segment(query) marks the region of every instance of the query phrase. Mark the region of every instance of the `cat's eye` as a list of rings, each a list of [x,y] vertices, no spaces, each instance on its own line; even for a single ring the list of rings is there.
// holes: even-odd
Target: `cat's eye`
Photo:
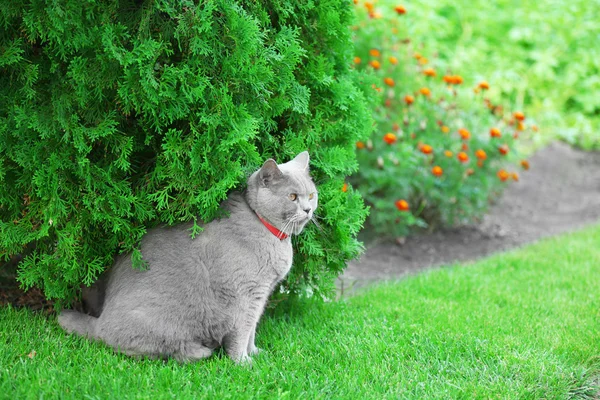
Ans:
[[[314,193],[310,193],[308,198],[310,199],[308,200],[312,200],[314,197]]]
[[[295,201],[297,198],[297,194],[293,193],[289,194],[288,198],[292,201]]]

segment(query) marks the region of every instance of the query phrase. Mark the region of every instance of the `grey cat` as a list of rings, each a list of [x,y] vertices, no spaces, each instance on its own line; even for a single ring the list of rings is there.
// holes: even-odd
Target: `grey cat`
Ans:
[[[65,330],[99,340],[128,355],[145,355],[151,357],[172,357],[181,361],[192,361],[209,357],[217,347],[223,346],[228,356],[237,362],[247,362],[260,351],[255,345],[255,330],[269,296],[275,287],[286,275],[291,267],[293,252],[289,234],[298,235],[312,218],[317,205],[317,190],[308,173],[309,155],[304,151],[287,163],[279,165],[271,159],[249,177],[245,193],[232,193],[223,205],[230,215],[226,218],[217,219],[203,226],[204,231],[193,240],[190,235],[191,224],[153,229],[145,235],[141,247],[143,257],[148,263],[148,270],[133,270],[130,255],[119,256],[108,274],[103,288],[95,294],[101,298],[91,308],[99,317],[65,309],[58,317],[58,322]]]

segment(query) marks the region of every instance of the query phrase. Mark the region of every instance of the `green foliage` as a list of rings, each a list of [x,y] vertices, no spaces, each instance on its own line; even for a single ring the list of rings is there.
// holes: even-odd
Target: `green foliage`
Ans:
[[[306,2],[280,1],[158,1],[154,2],[65,0],[56,2],[2,0],[0,12],[0,258],[5,260],[35,244],[19,267],[19,281],[26,287],[41,286],[49,298],[70,299],[81,282],[89,285],[119,252],[132,251],[137,265],[142,263],[137,247],[147,228],[161,223],[174,224],[183,221],[209,221],[217,215],[218,206],[231,189],[243,187],[246,177],[269,156],[283,162],[306,148],[311,152],[313,174],[321,192],[321,232],[312,227],[296,245],[298,250],[288,287],[294,293],[309,285],[316,291],[331,289],[333,278],[361,250],[355,236],[367,213],[358,194],[344,194],[340,189],[343,179],[357,168],[353,143],[369,134],[372,124],[366,95],[361,89],[362,75],[350,68],[353,46],[347,26],[353,21],[352,5],[335,1]]]
[[[600,149],[600,70],[600,43],[597,26],[599,5],[597,1],[579,0],[560,2],[549,0],[502,0],[496,1],[476,0],[466,3],[437,0],[433,1],[417,0],[407,4],[407,11],[409,36],[427,53],[438,53],[441,61],[449,68],[460,71],[466,76],[478,77],[493,82],[489,95],[493,101],[508,98],[514,106],[532,117],[540,127],[540,134],[533,137],[536,146],[558,138],[589,149]],[[379,0],[377,8],[385,9],[396,4],[395,0]]]
[[[359,4],[355,7],[360,21],[354,28],[356,51],[355,68],[372,72],[378,79],[373,91],[377,94],[379,105],[373,113],[377,127],[368,141],[356,143],[360,168],[351,181],[373,207],[368,222],[378,232],[404,237],[415,226],[432,228],[442,225],[453,225],[480,217],[487,209],[490,198],[499,192],[509,179],[518,179],[518,174],[510,162],[518,159],[517,136],[528,133],[525,122],[517,121],[512,113],[505,112],[502,106],[493,103],[486,97],[489,84],[480,86],[480,82],[470,82],[473,78],[459,76],[433,53],[426,53],[413,45],[414,38],[408,38],[412,20],[410,14],[398,15],[391,6],[369,12],[367,4]],[[491,136],[491,128],[498,128],[500,136]]]

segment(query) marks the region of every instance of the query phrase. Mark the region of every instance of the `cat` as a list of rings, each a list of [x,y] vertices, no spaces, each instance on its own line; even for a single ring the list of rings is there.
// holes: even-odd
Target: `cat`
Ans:
[[[279,165],[271,158],[248,178],[246,191],[231,193],[222,206],[228,213],[228,217],[217,219],[203,226],[203,231],[193,240],[190,235],[192,223],[149,230],[142,240],[141,252],[148,265],[146,270],[133,269],[130,254],[118,256],[100,290],[96,290],[94,307],[97,317],[72,310],[63,310],[57,320],[64,330],[104,342],[118,351],[133,356],[146,356],[152,358],[173,358],[183,362],[207,358],[219,347],[224,347],[226,354],[236,362],[251,362],[251,357],[260,351],[255,344],[256,327],[270,294],[291,268],[293,253],[290,236],[299,234],[313,217],[318,203],[317,189],[309,174],[309,153],[304,151],[287,163]]]

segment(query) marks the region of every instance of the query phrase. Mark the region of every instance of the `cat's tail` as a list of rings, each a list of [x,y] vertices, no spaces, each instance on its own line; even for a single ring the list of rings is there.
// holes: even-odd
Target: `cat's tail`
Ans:
[[[69,333],[75,333],[92,338],[95,337],[95,327],[98,319],[89,315],[73,310],[63,310],[58,317],[58,322],[65,331]]]

